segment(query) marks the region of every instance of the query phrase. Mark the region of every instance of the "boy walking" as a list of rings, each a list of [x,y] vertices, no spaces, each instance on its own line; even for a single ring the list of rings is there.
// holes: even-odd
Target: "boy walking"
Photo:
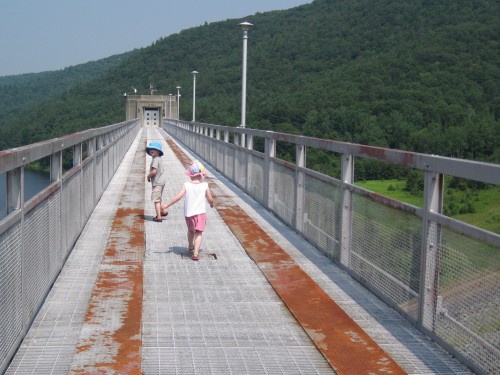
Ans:
[[[152,159],[149,172],[147,176],[147,181],[152,183],[152,190],[151,199],[154,205],[156,213],[156,217],[152,221],[158,222],[162,222],[162,216],[166,216],[168,214],[166,210],[162,210],[162,194],[166,180],[166,175],[164,171],[163,163],[161,157],[163,154],[161,143],[153,141],[145,148],[148,155],[152,156]]]
[[[205,173],[205,168],[199,161],[195,160],[190,165],[186,171],[186,175],[190,177],[190,181],[184,183],[182,188],[179,193],[162,208],[166,209],[179,201],[184,196],[184,213],[187,229],[188,249],[193,252],[192,259],[197,261],[202,241],[202,235],[206,225],[206,209],[205,198],[209,203],[212,208],[214,200],[212,196],[207,182],[203,181]]]

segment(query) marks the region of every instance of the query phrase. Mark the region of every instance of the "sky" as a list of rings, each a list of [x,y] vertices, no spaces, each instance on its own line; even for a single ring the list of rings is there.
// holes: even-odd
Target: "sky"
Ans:
[[[0,0],[0,76],[58,70],[83,63],[97,60],[148,46],[160,38],[206,23],[248,16],[260,12],[285,9],[313,2],[310,0],[139,0]]]

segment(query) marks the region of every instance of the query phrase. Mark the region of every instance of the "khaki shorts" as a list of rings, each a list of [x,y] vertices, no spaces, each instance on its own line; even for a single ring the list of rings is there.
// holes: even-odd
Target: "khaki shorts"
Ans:
[[[151,197],[152,202],[154,203],[161,202],[162,200],[162,194],[164,187],[164,185],[160,185],[156,186],[153,186]]]

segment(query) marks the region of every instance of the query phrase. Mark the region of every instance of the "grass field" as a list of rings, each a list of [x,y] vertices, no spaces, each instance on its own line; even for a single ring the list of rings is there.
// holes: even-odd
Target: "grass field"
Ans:
[[[452,216],[453,218],[490,231],[500,234],[500,185],[487,189],[474,192],[473,204],[475,209],[475,213],[459,214]],[[423,207],[423,198],[411,194],[404,190],[406,183],[404,180],[373,180],[369,181],[364,181],[356,182],[356,185],[361,187],[418,207]],[[453,190],[452,193],[457,200],[461,200],[464,193],[458,190]]]

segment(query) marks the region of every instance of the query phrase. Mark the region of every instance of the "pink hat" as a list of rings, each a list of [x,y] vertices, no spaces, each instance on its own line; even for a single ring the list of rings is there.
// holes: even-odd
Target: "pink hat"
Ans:
[[[185,172],[187,176],[192,177],[198,176],[199,175],[203,177],[206,175],[206,170],[204,166],[197,160],[193,160],[195,161],[192,161],[188,168]]]

